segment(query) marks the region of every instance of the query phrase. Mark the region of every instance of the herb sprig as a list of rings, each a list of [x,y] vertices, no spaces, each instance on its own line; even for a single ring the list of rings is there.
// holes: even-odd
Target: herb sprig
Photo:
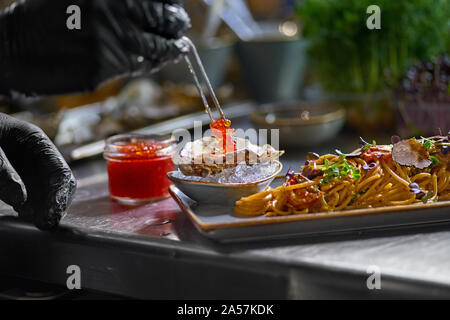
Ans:
[[[427,193],[421,200],[423,203],[427,203],[429,199],[431,199],[433,197],[434,193],[431,191]]]
[[[432,161],[431,165],[429,166],[430,168],[433,167],[433,166],[438,164],[439,162],[438,158],[434,156],[430,156],[430,160]]]
[[[323,165],[316,165],[316,169],[323,170],[324,175],[319,185],[322,186],[332,182],[336,179],[342,179],[350,174],[355,181],[361,177],[361,173],[359,169],[355,168],[348,163],[345,155],[338,150],[335,151],[339,154],[340,161],[331,163],[325,157]]]
[[[377,145],[375,140],[372,141],[372,143],[369,143],[365,141],[365,140],[360,137],[361,150],[365,151],[366,150],[370,149],[371,147],[375,147]]]
[[[434,140],[427,138],[421,136],[421,139],[418,141],[421,143],[425,146],[426,149],[430,149],[434,146],[435,142]]]
[[[428,150],[436,146],[440,146],[444,147],[446,143],[444,142],[440,142],[433,139],[423,137],[422,135],[418,141]],[[438,158],[432,155],[429,156],[431,157],[429,157],[432,162],[429,167],[430,168],[431,168],[439,163],[439,162]]]
[[[439,147],[443,147],[450,146],[450,143],[445,141],[446,140],[437,140],[430,138],[426,138],[421,136],[420,139],[417,139],[419,142],[423,144],[426,148],[426,149],[430,149],[434,146]]]

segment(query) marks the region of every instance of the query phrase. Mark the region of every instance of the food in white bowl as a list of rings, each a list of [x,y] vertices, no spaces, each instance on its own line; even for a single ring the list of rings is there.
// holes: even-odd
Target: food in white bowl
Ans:
[[[232,175],[235,171],[239,174],[243,173],[244,168],[250,172],[260,169],[262,170],[267,169],[268,165],[263,164],[269,164],[280,157],[284,152],[275,149],[269,145],[260,146],[253,144],[248,139],[232,138],[236,146],[232,152],[224,152],[220,140],[214,137],[205,137],[188,143],[187,143],[180,153],[178,165],[181,172],[186,176],[191,176],[206,177],[219,174],[225,170],[227,170],[223,175]]]
[[[253,165],[248,165],[244,162],[240,163],[233,167],[227,168],[216,174],[204,176],[186,175],[181,171],[173,171],[173,177],[190,181],[210,182],[214,183],[233,184],[239,183],[241,184],[258,181],[262,180],[271,176],[278,169],[279,165],[277,162],[268,162],[260,163]]]

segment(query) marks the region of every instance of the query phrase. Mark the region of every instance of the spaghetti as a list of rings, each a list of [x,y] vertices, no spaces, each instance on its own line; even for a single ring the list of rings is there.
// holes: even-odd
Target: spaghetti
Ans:
[[[264,191],[241,199],[235,203],[235,213],[248,216],[262,215],[271,216],[325,212],[353,209],[401,205],[405,205],[420,202],[429,202],[443,200],[450,200],[450,156],[448,152],[448,137],[438,137],[425,151],[430,159],[431,165],[422,169],[397,163],[392,156],[392,146],[386,146],[366,145],[348,155],[340,153],[338,155],[328,154],[308,160],[298,173],[288,172],[284,184],[276,188],[267,187]]]

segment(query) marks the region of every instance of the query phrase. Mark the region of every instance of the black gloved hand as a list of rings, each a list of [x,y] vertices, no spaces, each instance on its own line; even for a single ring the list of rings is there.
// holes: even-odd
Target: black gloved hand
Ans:
[[[176,39],[180,38],[190,26],[189,18],[182,6],[183,0],[23,0],[0,13],[0,95],[11,95],[11,90],[28,95],[60,94],[93,90],[105,80],[118,76],[147,74],[156,70],[168,61],[175,60],[180,54]],[[81,29],[68,30],[66,23],[71,14],[66,13],[70,5],[78,5],[81,10]]]
[[[19,213],[19,217],[27,221],[32,222],[39,228],[45,230],[55,229],[72,200],[76,187],[76,182],[69,167],[59,152],[42,130],[35,126],[0,113],[0,199],[14,208]]]

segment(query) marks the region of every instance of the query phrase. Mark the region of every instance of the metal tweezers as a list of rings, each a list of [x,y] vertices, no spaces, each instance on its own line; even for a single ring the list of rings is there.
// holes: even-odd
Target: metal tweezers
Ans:
[[[189,49],[189,51],[193,54],[198,67],[205,83],[208,91],[221,117],[225,119],[223,111],[220,106],[219,102],[212,87],[208,77],[206,73],[196,48],[192,41],[187,37],[185,36],[180,39]],[[184,54],[184,58],[193,77],[196,86],[198,90],[206,110],[212,122],[215,121],[208,103],[206,96],[200,83],[194,68],[188,56],[188,54]]]

